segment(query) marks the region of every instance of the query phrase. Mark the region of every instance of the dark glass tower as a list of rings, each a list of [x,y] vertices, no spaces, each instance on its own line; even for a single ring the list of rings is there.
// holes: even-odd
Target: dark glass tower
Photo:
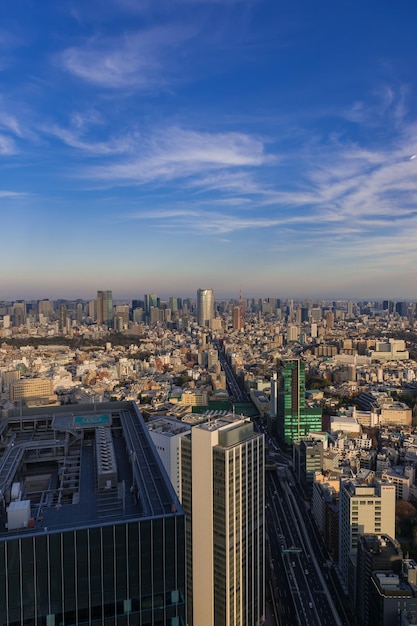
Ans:
[[[3,506],[0,521],[0,624],[16,625],[53,626],[72,624],[129,625],[185,624],[185,524],[184,513],[166,476],[143,421],[134,403],[103,403],[97,413],[88,405],[79,405],[72,414],[64,407],[55,407],[53,412],[43,408],[41,415],[29,410],[23,412],[22,417],[10,415],[3,434],[0,464],[0,492]]]

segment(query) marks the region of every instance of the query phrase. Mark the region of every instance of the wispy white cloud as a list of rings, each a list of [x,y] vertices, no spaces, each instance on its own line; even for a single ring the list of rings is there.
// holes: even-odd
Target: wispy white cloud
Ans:
[[[263,143],[258,139],[242,133],[211,133],[194,131],[176,127],[171,127],[157,132],[143,139],[140,149],[131,159],[89,169],[86,175],[96,179],[102,179],[116,181],[128,181],[134,184],[157,181],[161,182],[189,177],[199,174],[206,176],[208,171],[229,168],[256,167],[271,161],[272,157],[265,153]]]
[[[0,154],[5,155],[12,155],[17,153],[18,151],[14,140],[10,137],[9,136],[0,134]]]
[[[112,138],[107,141],[97,141],[85,139],[82,134],[82,120],[77,120],[81,125],[81,130],[70,128],[63,128],[55,124],[48,126],[43,126],[42,132],[57,138],[70,147],[74,148],[92,156],[101,156],[123,154],[131,152],[138,143],[139,137],[137,133],[132,133],[122,137]]]
[[[178,25],[157,27],[137,32],[128,33],[116,38],[96,37],[92,38],[83,46],[77,46],[69,47],[58,55],[57,59],[59,64],[67,71],[75,76],[93,84],[106,88],[114,89],[127,88],[152,89],[158,85],[165,84],[172,61],[172,53],[175,48],[196,34],[196,30],[189,27]]]
[[[7,190],[0,190],[0,198],[17,198],[26,196],[29,194],[22,192],[18,192]]]
[[[0,110],[0,128],[4,129],[20,138],[24,136],[24,132],[19,121],[16,116],[6,112]]]
[[[346,120],[365,126],[374,127],[380,125],[382,119],[386,118],[390,118],[390,125],[393,122],[397,125],[402,123],[407,113],[406,99],[408,90],[406,86],[402,85],[399,89],[395,90],[390,85],[383,85],[373,93],[373,100],[361,101],[357,101],[344,111],[343,116]]]
[[[378,140],[361,143],[334,136],[320,142],[307,142],[301,151],[272,158],[265,154],[261,140],[239,135],[239,142],[234,134],[208,135],[175,129],[167,132],[162,140],[159,136],[147,142],[145,153],[134,161],[96,170],[96,175],[135,182],[182,180],[181,186],[193,192],[180,211],[174,210],[139,212],[128,219],[151,221],[155,227],[217,237],[227,234],[262,231],[275,234],[281,245],[302,245],[312,249],[318,245],[325,245],[334,258],[347,261],[350,255],[366,260],[386,254],[386,264],[392,256],[394,264],[401,264],[401,255],[397,246],[399,242],[408,260],[417,260],[414,250],[417,232],[417,159],[409,159],[417,151],[417,134],[415,125],[403,121],[382,145]],[[283,180],[282,175],[276,176],[281,167],[291,167],[291,181],[285,190],[275,180]],[[396,115],[393,108],[391,118]]]

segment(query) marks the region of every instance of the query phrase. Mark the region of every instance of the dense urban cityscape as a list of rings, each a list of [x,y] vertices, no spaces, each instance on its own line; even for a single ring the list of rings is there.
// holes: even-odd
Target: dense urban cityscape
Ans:
[[[0,622],[6,624],[120,623],[125,624],[268,624],[417,624],[417,549],[414,541],[417,525],[417,433],[415,429],[417,386],[417,306],[415,302],[317,301],[274,298],[217,300],[213,289],[198,289],[194,299],[147,294],[141,299],[114,302],[112,291],[100,291],[90,300],[0,301],[0,345],[1,425],[0,490],[2,504]]]
[[[417,626],[417,297],[414,289],[417,258],[417,75],[415,65],[417,2],[306,0],[22,0],[3,4],[0,25],[0,270],[0,626]]]

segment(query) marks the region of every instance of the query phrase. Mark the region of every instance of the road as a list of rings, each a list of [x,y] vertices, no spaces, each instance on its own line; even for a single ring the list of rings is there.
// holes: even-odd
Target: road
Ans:
[[[237,378],[233,369],[227,360],[226,356],[220,345],[218,341],[214,342],[214,344],[218,352],[219,360],[222,368],[225,373],[226,377],[226,381],[228,393],[231,398],[232,402],[237,403],[246,403],[251,401],[247,393],[240,388]]]
[[[286,468],[281,468],[275,472],[268,470],[266,480],[267,502],[267,524],[271,553],[274,563],[274,569],[279,566],[286,575],[291,597],[291,603],[278,587],[276,591],[283,613],[287,617],[293,611],[296,619],[295,623],[300,625],[335,626],[342,626],[343,623],[339,616],[321,570],[321,565],[317,561],[295,497],[289,484]],[[288,622],[280,620],[281,625]]]

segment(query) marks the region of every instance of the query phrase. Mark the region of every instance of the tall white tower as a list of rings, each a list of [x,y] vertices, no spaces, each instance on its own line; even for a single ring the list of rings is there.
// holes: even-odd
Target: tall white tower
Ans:
[[[193,427],[190,435],[181,438],[182,490],[182,504],[186,514],[187,576],[187,598],[188,624],[194,626],[256,626],[264,623],[265,588],[264,559],[264,436],[254,432],[252,421],[231,415]]]
[[[214,317],[214,294],[213,289],[197,289],[197,319],[199,326],[209,326],[211,321]]]

